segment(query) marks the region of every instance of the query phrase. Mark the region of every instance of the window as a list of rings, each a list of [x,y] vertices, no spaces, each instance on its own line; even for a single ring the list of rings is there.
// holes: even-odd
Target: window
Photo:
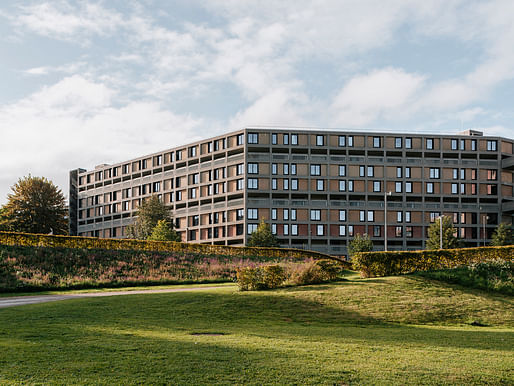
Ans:
[[[278,172],[278,167],[276,163],[272,163],[271,168],[272,175],[276,175]]]
[[[398,178],[402,178],[402,169],[403,171],[402,167],[397,167],[396,170],[396,177]]]
[[[258,189],[258,179],[256,178],[249,178],[248,181],[248,189]]]
[[[324,189],[324,180],[317,180],[316,186],[316,190],[319,191],[323,191]]]
[[[289,190],[289,179],[283,179],[283,190]]]
[[[288,234],[289,236],[289,226],[288,224],[284,224],[283,227],[283,234],[287,236]]]
[[[433,139],[431,138],[427,138],[426,141],[426,149],[431,150],[434,148],[433,143]]]
[[[460,194],[466,194],[465,184],[463,183],[461,183],[460,186]]]
[[[405,192],[408,193],[412,193],[412,182],[406,182],[405,188]]]
[[[402,148],[402,138],[400,137],[396,137],[395,140],[395,148]]]
[[[346,191],[346,181],[344,180],[339,180],[339,191],[343,192]]]
[[[477,149],[477,145],[476,147],[477,141],[474,139],[472,139],[471,142],[471,149],[472,151],[476,151]]]
[[[412,138],[408,137],[406,138],[405,139],[405,148],[410,149],[412,148]]]
[[[248,230],[247,229],[248,234],[252,234],[253,232],[257,230],[257,228],[258,224],[248,224],[247,228]]]
[[[324,225],[317,225],[317,236],[323,236],[324,234]]]
[[[353,192],[354,190],[354,182],[355,181],[352,180],[348,181],[348,190],[349,192]]]
[[[452,139],[451,142],[451,149],[453,150],[457,150],[458,148],[458,143],[457,139]]]
[[[339,135],[338,139],[338,143],[339,147],[342,147],[346,146],[346,136],[342,135]]]
[[[405,167],[405,177],[407,178],[411,178],[411,168],[409,167]]]
[[[476,180],[477,178],[477,169],[471,169],[471,178],[472,180]]]
[[[395,192],[397,193],[401,193],[402,191],[402,182],[395,182]]]
[[[208,142],[207,145],[207,152],[210,153],[211,153],[213,149],[213,145],[212,142]]]
[[[346,236],[346,226],[344,225],[340,225],[339,228],[339,236]]]
[[[440,168],[430,168],[429,173],[429,178],[432,179],[439,179],[440,177]]]
[[[258,144],[258,133],[248,133],[248,143],[251,144]]]
[[[397,222],[400,223],[403,221],[403,212],[401,211],[397,211]]]
[[[396,226],[395,229],[395,237],[402,237],[402,233],[403,227],[401,226]]]
[[[462,224],[466,224],[466,213],[461,213],[460,218],[461,225]]]
[[[159,192],[160,190],[160,182],[154,182],[153,185],[153,192]]]
[[[458,184],[456,183],[452,183],[451,186],[451,193],[454,194],[458,194]]]
[[[460,150],[465,150],[465,141],[464,139],[460,139]]]
[[[271,227],[272,234],[276,235],[277,233],[277,224],[272,224]]]
[[[374,175],[374,166],[368,166],[367,169],[367,176],[369,177],[373,177]]]
[[[296,134],[291,134],[291,144],[294,145],[298,145],[298,135]]]
[[[487,195],[497,195],[497,185],[493,184],[488,184],[487,187]]]
[[[487,180],[497,180],[497,170],[491,169],[489,170],[487,170]]]
[[[487,143],[487,151],[496,151],[497,149],[497,141],[495,140],[488,140]]]
[[[297,173],[297,165],[295,164],[291,164],[291,175],[296,175]]]
[[[283,220],[287,221],[288,219],[289,221],[289,209],[283,209]]]
[[[244,209],[240,208],[242,209],[237,209],[236,214],[236,221],[243,220],[244,218]],[[209,224],[212,223],[212,219],[210,223],[209,221]]]
[[[288,175],[289,173],[289,164],[283,164],[283,173],[284,175]]]
[[[476,195],[477,193],[477,185],[478,184],[475,183],[471,184],[471,193],[472,195]]]
[[[291,190],[298,190],[298,179],[291,179]]]
[[[236,165],[236,175],[242,175],[244,172],[244,164],[240,164]],[[250,173],[251,166],[249,165],[255,165],[253,164],[248,164],[248,172]]]
[[[365,175],[365,166],[361,165],[360,167],[359,165],[359,175],[360,177],[364,177]]]
[[[460,178],[461,180],[465,180],[465,169],[460,169]]]
[[[348,228],[348,235],[351,237],[355,236],[354,235],[354,230],[353,225],[349,225]]]
[[[374,211],[368,211],[367,214],[367,221],[369,222],[373,222],[374,220]]]
[[[248,173],[251,174],[258,174],[259,172],[258,163],[248,163]],[[238,175],[239,173],[239,164],[238,166]],[[241,165],[242,167],[242,164]]]
[[[438,212],[430,212],[430,223],[434,223],[436,219],[440,216],[440,213]]]
[[[413,227],[411,226],[406,226],[405,229],[405,234],[407,238],[412,238],[413,236],[413,229],[412,231]]]
[[[452,171],[452,178],[455,179],[453,180],[458,179],[458,170],[457,168],[453,168]]]
[[[176,157],[175,157],[177,161],[182,160],[183,155],[182,150],[178,150],[177,152],[176,150]]]
[[[354,145],[353,136],[348,136],[348,145],[349,147],[353,147]]]
[[[380,148],[381,146],[381,137],[373,137],[373,147],[376,148]]]
[[[316,145],[319,146],[323,146],[324,144],[324,136],[322,135],[316,135]]]
[[[321,210],[317,209],[312,209],[310,212],[310,220],[313,221],[320,221],[321,219]]]
[[[239,145],[243,145],[244,137],[244,135],[242,134],[238,134],[237,137],[237,143],[238,147]]]
[[[315,164],[310,166],[310,170],[311,176],[317,176],[321,175],[321,165],[317,165]]]
[[[411,213],[410,211],[406,211],[405,214],[405,221],[406,223],[410,223],[411,221]]]
[[[373,184],[373,192],[380,192],[381,190],[381,185],[380,181],[374,181]]]
[[[272,180],[272,190],[277,190],[277,180],[278,179],[274,178]]]
[[[191,226],[198,226],[199,224],[199,215],[194,215],[193,217],[192,215],[191,221],[192,219]]]
[[[359,220],[360,222],[364,222],[365,220],[365,212],[364,210],[360,210],[359,213]]]
[[[426,183],[426,192],[430,194],[433,194],[434,192],[434,188],[433,183],[429,182],[430,183]]]
[[[273,220],[277,220],[277,210],[276,208],[272,208],[271,211],[271,219]]]
[[[272,145],[276,145],[277,143],[277,135],[276,133],[272,133],[271,138]]]
[[[296,236],[298,235],[298,225],[296,224],[292,224],[291,227],[291,235]]]
[[[244,188],[244,179],[238,179],[237,182],[237,190],[243,190]]]
[[[291,208],[291,219],[292,221],[296,221],[297,219],[297,210],[293,208],[292,210]]]
[[[339,165],[339,176],[346,176],[346,165]]]
[[[197,198],[197,194],[198,188],[193,188],[191,189],[190,190],[190,198],[193,199]]]
[[[339,210],[339,221],[346,221],[346,210]]]

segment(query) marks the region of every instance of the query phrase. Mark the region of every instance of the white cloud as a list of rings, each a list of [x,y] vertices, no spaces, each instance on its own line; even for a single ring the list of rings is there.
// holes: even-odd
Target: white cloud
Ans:
[[[0,131],[2,138],[0,149],[2,156],[3,171],[0,177],[0,203],[4,201],[8,192],[8,187],[13,185],[19,177],[29,174],[42,175],[51,179],[67,192],[67,178],[69,170],[79,167],[92,168],[95,164],[117,162],[144,154],[161,150],[189,142],[197,137],[196,130],[203,122],[191,116],[174,114],[155,102],[133,102],[117,107],[113,102],[116,92],[103,85],[78,76],[63,79],[54,85],[43,89],[16,103],[0,106]]]
[[[331,108],[333,116],[333,124],[345,127],[359,127],[370,123],[381,117],[390,118],[394,116],[402,115],[401,110],[409,109],[409,104],[413,102],[415,95],[424,85],[425,77],[420,75],[407,73],[400,69],[392,68],[387,68],[373,71],[369,74],[356,76],[347,82],[334,99]]]

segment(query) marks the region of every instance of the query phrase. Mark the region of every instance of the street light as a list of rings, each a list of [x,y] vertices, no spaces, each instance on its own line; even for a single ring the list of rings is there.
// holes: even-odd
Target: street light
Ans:
[[[389,250],[388,249],[387,244],[387,201],[387,196],[391,196],[392,194],[392,192],[390,191],[388,192],[384,192],[384,241],[385,251]]]

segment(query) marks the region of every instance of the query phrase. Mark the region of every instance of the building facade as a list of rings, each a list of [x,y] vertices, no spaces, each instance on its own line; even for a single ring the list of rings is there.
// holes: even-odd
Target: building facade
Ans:
[[[500,137],[487,137],[476,131],[468,131],[452,135],[376,133],[306,129],[252,127],[113,165],[101,165],[90,171],[79,169],[70,171],[70,235],[112,238],[125,237],[125,227],[131,223],[142,200],[154,195],[171,207],[177,231],[181,234],[183,241],[227,245],[244,245],[261,220],[268,222],[283,246],[315,250],[345,257],[347,243],[357,234],[369,234],[377,250],[384,250],[386,238],[388,250],[415,250],[424,248],[428,227],[441,215],[450,216],[465,246],[478,246],[489,241],[494,230],[501,221],[512,223],[514,212],[513,182],[514,162],[514,140]]]

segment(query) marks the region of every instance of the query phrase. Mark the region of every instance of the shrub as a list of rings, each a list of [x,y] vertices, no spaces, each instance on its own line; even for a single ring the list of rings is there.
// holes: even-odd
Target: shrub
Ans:
[[[507,261],[512,261],[514,254],[514,246],[504,246],[502,247],[485,247],[454,249],[433,250],[419,251],[399,251],[377,252],[358,253],[353,257],[352,262],[354,269],[359,271],[363,277],[383,276],[404,274],[419,271],[435,270],[439,269],[452,268],[462,265],[468,265],[494,259],[501,259]]]
[[[240,291],[270,289],[277,288],[285,282],[286,277],[284,268],[279,265],[267,265],[269,266],[237,268],[237,281]]]
[[[322,260],[314,261],[314,260],[297,266],[291,273],[289,280],[292,284],[297,285],[317,284],[335,280],[341,272],[341,266],[329,260]]]

